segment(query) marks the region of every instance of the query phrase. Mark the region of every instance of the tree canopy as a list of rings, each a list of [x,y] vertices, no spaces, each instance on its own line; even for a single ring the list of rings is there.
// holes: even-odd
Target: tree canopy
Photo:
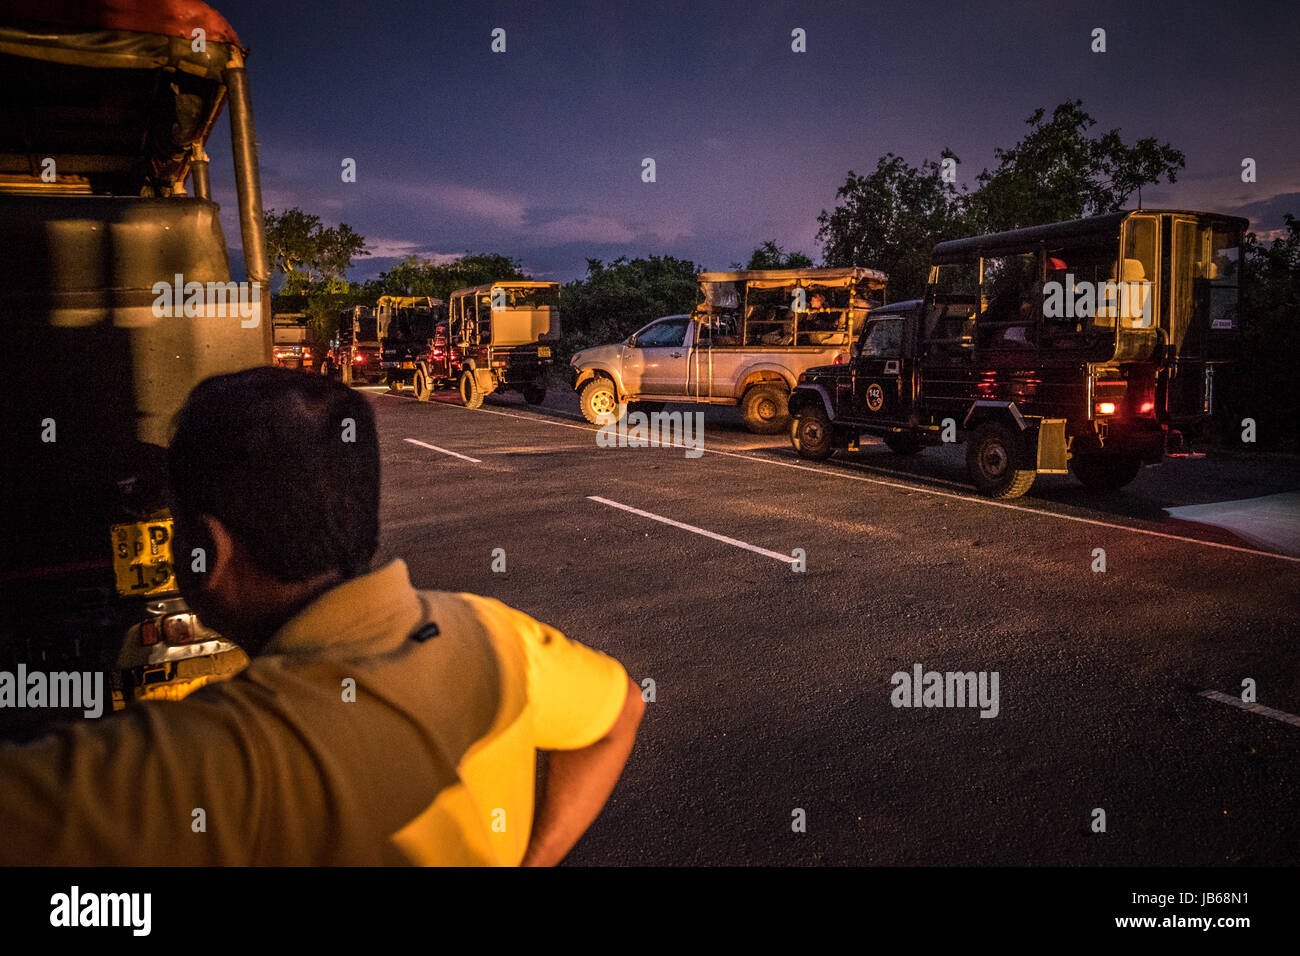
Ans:
[[[1040,107],[1025,122],[1031,129],[1013,146],[995,151],[996,166],[979,173],[975,190],[959,189],[955,183],[958,158],[948,149],[941,151],[941,161],[927,160],[915,167],[890,152],[880,159],[874,171],[862,177],[852,171],[837,192],[835,210],[820,213],[818,236],[827,266],[863,265],[882,269],[890,275],[891,298],[900,299],[919,295],[924,286],[929,252],[935,243],[948,239],[1072,219],[1121,209],[1142,186],[1174,180],[1186,161],[1183,152],[1149,137],[1126,147],[1117,128],[1096,135],[1096,122],[1075,99],[1058,105],[1050,116]]]
[[[267,249],[274,270],[285,277],[284,291],[290,293],[304,292],[315,285],[333,280],[345,283],[347,271],[356,257],[370,255],[366,247],[366,240],[345,223],[330,227],[322,225],[320,217],[305,212],[296,206],[280,212],[269,208],[264,215]]]

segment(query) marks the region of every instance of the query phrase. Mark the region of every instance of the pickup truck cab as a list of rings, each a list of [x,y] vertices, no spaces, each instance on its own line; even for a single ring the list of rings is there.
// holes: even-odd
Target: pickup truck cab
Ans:
[[[756,433],[780,433],[788,423],[787,398],[803,371],[812,366],[847,362],[849,345],[872,307],[882,301],[887,276],[874,270],[855,267],[838,269],[757,270],[700,274],[703,303],[691,313],[660,317],[640,329],[623,342],[579,351],[571,360],[584,417],[598,425],[629,403],[681,402],[741,406],[747,428]]]

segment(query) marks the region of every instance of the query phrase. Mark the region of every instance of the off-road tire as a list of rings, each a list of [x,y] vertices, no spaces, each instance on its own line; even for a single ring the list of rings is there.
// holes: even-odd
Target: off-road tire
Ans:
[[[1009,427],[997,422],[986,422],[978,427],[967,443],[967,469],[972,482],[980,493],[995,499],[1010,499],[1025,495],[1036,479],[1036,470],[1023,468],[1024,454],[1016,437]]]
[[[580,407],[586,421],[596,425],[603,425],[617,420],[619,413],[617,395],[613,382],[605,377],[598,377],[586,382],[580,393]]]
[[[1101,453],[1076,454],[1069,464],[1076,478],[1092,491],[1116,491],[1134,480],[1141,469],[1141,460],[1138,456]]]
[[[353,382],[353,369],[350,362],[345,362],[340,370],[340,379],[343,384],[350,387]]]
[[[742,397],[741,405],[744,422],[749,431],[758,434],[776,434],[782,431],[789,423],[788,398],[787,392],[782,386],[771,384],[759,384],[749,388]]]
[[[417,401],[426,403],[430,401],[432,393],[432,389],[424,369],[417,369],[413,381],[413,390]]]
[[[334,370],[332,361],[325,359],[320,363],[320,373],[323,377],[330,378],[334,378]]]
[[[823,410],[809,407],[793,418],[790,428],[791,442],[797,453],[802,457],[814,460],[825,460],[834,452],[834,433],[832,424]]]
[[[459,381],[459,391],[464,406],[471,409],[480,407],[484,403],[485,394],[479,386],[475,373],[469,369],[462,371]]]

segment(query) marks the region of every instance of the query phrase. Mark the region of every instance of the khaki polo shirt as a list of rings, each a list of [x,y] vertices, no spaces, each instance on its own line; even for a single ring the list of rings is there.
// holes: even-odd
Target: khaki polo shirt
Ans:
[[[629,687],[621,664],[494,600],[467,594],[415,591],[401,560],[330,590],[289,621],[242,673],[175,702],[146,702],[100,720],[80,722],[25,746],[0,745],[0,864],[345,864],[517,865],[527,848],[533,818],[536,749],[579,749],[605,736],[621,712]]]

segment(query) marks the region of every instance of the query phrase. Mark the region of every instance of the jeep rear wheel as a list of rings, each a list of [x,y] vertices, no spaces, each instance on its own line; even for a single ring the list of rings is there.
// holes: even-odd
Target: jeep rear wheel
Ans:
[[[826,414],[819,409],[809,408],[795,417],[791,426],[791,438],[793,447],[801,457],[816,460],[823,460],[829,457],[834,450],[832,426]]]
[[[787,392],[783,387],[772,384],[761,384],[753,386],[746,391],[741,401],[743,418],[746,426],[752,432],[760,434],[778,434],[785,426],[789,418]]]
[[[485,394],[479,386],[475,373],[471,370],[464,370],[460,376],[459,385],[460,396],[466,408],[479,408],[483,403]]]
[[[978,427],[967,443],[967,464],[969,476],[978,491],[990,497],[1001,499],[1020,497],[1028,491],[1036,477],[1036,471],[1023,468],[1023,454],[1013,432],[1006,426],[996,422],[988,422]]]
[[[418,369],[415,374],[414,381],[414,391],[417,401],[422,402],[429,402],[432,390],[425,372],[423,369]]]
[[[1089,489],[1097,491],[1115,491],[1132,482],[1141,469],[1141,460],[1138,456],[1101,453],[1075,455],[1070,462],[1070,466],[1076,477]]]
[[[580,406],[585,419],[593,424],[603,425],[616,420],[619,413],[617,395],[612,381],[601,376],[588,382],[580,391]]]
[[[330,378],[334,377],[332,361],[326,359],[322,361],[320,368],[320,373],[325,377]]]

